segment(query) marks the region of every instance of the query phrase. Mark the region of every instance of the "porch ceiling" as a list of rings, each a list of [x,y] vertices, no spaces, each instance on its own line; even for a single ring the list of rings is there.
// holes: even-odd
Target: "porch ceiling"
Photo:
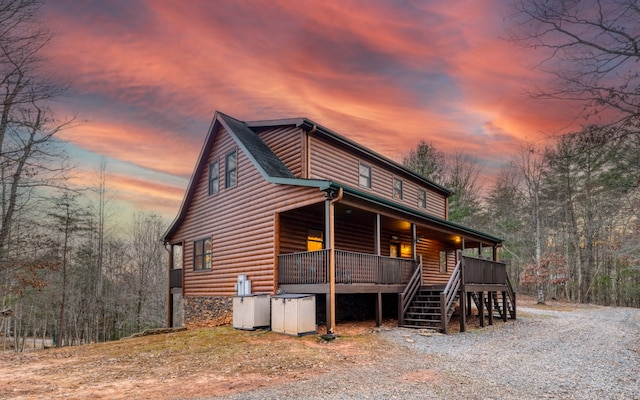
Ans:
[[[465,248],[476,248],[481,244],[485,246],[493,246],[495,242],[478,238],[454,227],[436,223],[409,215],[404,215],[399,212],[352,199],[348,199],[338,202],[335,209],[336,225],[347,222],[362,225],[372,226],[376,214],[381,214],[381,229],[411,235],[411,223],[416,223],[416,232],[419,239],[435,240],[449,244],[453,248],[462,248],[463,239]],[[310,214],[324,216],[324,203],[318,203],[304,207],[304,212]]]

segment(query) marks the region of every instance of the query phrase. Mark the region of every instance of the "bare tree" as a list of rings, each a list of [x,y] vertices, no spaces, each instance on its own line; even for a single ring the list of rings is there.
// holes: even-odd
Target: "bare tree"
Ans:
[[[583,103],[583,116],[587,118],[602,116],[600,121],[591,120],[602,125],[611,124],[622,127],[638,126],[640,118],[640,75],[637,70],[640,59],[640,6],[636,0],[558,0],[554,1],[540,0],[518,0],[515,5],[516,12],[511,16],[514,24],[511,28],[512,39],[527,48],[546,50],[546,57],[539,66],[552,74],[551,88],[543,88],[536,95],[544,98],[572,100]]]
[[[42,0],[0,0],[0,218],[0,273],[4,272],[11,261],[10,249],[12,228],[16,220],[27,212],[36,198],[36,188],[57,185],[64,180],[66,168],[64,156],[54,138],[59,131],[71,124],[73,120],[61,121],[56,118],[47,106],[49,101],[63,93],[68,86],[49,80],[46,73],[46,61],[42,55],[43,48],[49,44],[52,35],[40,24],[39,13],[42,4]]]
[[[538,267],[533,271],[541,271],[542,267],[541,263],[543,248],[543,226],[541,212],[541,193],[544,173],[547,166],[547,162],[543,155],[539,154],[533,145],[529,144],[525,144],[516,160],[516,165],[519,170],[524,182],[525,193],[524,197],[529,211],[531,225],[534,227],[534,238],[535,248],[534,265]],[[538,304],[545,304],[545,295],[544,291],[543,280],[533,280],[538,283],[537,288]]]

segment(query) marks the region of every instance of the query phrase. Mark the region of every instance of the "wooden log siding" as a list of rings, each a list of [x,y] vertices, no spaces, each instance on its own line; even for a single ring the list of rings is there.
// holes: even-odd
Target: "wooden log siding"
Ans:
[[[270,184],[265,181],[247,157],[225,131],[220,129],[207,162],[217,160],[220,164],[220,192],[212,196],[208,196],[208,175],[205,171],[199,178],[194,196],[183,222],[173,237],[178,240],[184,240],[184,296],[226,296],[235,294],[234,286],[237,281],[237,275],[245,273],[252,282],[252,292],[273,292],[274,288],[275,260],[275,239],[274,224],[276,212],[287,209],[324,201],[324,194],[315,188],[293,187]],[[193,241],[208,237],[212,237],[212,269],[208,271],[193,271]],[[236,187],[224,189],[224,170],[225,154],[234,149],[238,150],[238,178]]]
[[[302,129],[295,127],[280,127],[262,131],[258,134],[262,139],[283,162],[295,176],[299,178],[303,177],[302,172],[303,136]]]
[[[448,250],[443,247],[441,243],[433,240],[428,240],[422,239],[417,245],[417,253],[423,257],[423,284],[428,285],[443,285],[447,283],[455,266],[455,253],[453,250],[448,252],[448,269],[447,273],[440,273],[440,250]]]
[[[374,255],[340,250],[336,250],[336,284],[406,284],[410,279],[416,267],[414,260],[376,256]],[[279,284],[328,284],[328,274],[329,250],[320,250],[320,251],[283,254],[278,257],[279,279]]]
[[[311,140],[311,178],[331,180],[349,185],[354,188],[358,188],[384,198],[396,201],[392,196],[393,177],[397,176],[403,180],[403,200],[398,201],[404,205],[440,218],[445,218],[445,208],[446,200],[445,196],[419,184],[407,175],[396,175],[386,167],[369,159],[363,160],[357,156],[312,135]],[[359,187],[359,161],[364,161],[372,166],[372,188],[368,189]],[[427,209],[418,207],[418,188],[425,189],[427,196]]]

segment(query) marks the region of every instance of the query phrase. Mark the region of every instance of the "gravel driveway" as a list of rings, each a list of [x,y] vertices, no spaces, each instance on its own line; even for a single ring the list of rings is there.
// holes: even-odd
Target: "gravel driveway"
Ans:
[[[380,334],[391,346],[398,347],[394,356],[374,364],[333,371],[307,380],[230,396],[225,399],[498,399],[640,399],[640,309],[587,306],[579,306],[569,311],[564,311],[519,307],[517,320],[461,334],[442,335],[401,328],[381,329]]]

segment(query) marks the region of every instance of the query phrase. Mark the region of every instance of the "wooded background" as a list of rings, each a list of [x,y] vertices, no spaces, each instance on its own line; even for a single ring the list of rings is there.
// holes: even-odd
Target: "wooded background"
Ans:
[[[485,184],[483,167],[470,155],[460,152],[445,154],[423,139],[404,160],[406,166],[456,192],[450,200],[450,219],[505,239],[500,255],[520,291],[535,292],[542,303],[548,296],[581,302],[640,307],[640,110],[640,9],[634,0],[545,1],[525,0],[514,3],[514,13],[505,26],[505,36],[521,46],[548,50],[548,57],[541,67],[550,74],[549,86],[529,95],[542,100],[578,101],[583,129],[568,134],[550,135],[543,141],[522,143],[520,150],[508,156],[494,184]],[[97,166],[92,187],[75,187],[68,182],[73,171],[56,134],[77,124],[76,118],[61,119],[50,108],[51,102],[66,92],[69,83],[49,81],[45,72],[48,62],[41,53],[53,37],[39,18],[42,0],[0,0],[0,317],[3,349],[21,350],[30,345],[68,345],[111,340],[165,324],[167,284],[167,253],[159,241],[168,223],[153,213],[137,213],[127,222],[117,214],[107,163]],[[49,337],[54,340],[36,343],[34,339]]]

